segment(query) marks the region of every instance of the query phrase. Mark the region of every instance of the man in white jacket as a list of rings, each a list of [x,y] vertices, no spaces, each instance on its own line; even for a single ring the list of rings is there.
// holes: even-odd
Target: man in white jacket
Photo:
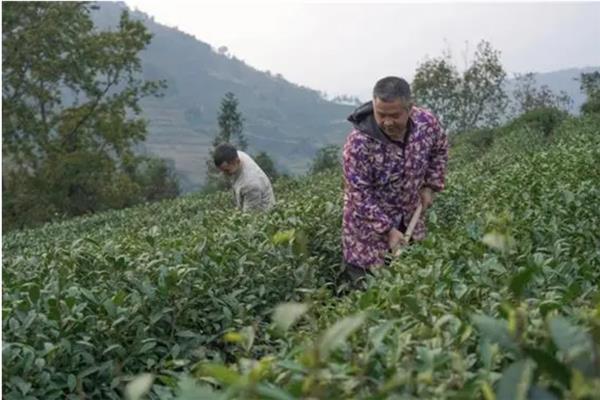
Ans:
[[[239,151],[231,145],[225,143],[220,145],[215,149],[213,157],[215,165],[218,169],[231,178],[237,208],[244,212],[259,211],[266,211],[272,207],[275,203],[275,198],[270,180],[264,172],[249,155],[242,151]]]

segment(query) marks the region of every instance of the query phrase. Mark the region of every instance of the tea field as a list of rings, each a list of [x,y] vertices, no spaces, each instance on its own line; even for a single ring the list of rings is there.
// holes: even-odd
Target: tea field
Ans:
[[[428,215],[429,236],[423,243],[412,247],[369,280],[365,290],[348,290],[337,277],[341,262],[340,235],[342,204],[342,180],[339,171],[276,183],[278,206],[267,215],[245,215],[233,210],[229,194],[199,195],[50,224],[37,229],[3,234],[3,350],[3,398],[10,399],[350,399],[600,399],[600,119],[592,116],[567,119],[548,132],[523,118],[498,129],[484,141],[476,134],[464,134],[453,140],[447,190],[440,195]]]

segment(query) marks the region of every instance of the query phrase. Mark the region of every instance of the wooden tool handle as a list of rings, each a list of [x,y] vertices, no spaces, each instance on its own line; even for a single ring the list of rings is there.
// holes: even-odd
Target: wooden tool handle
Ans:
[[[420,216],[422,211],[422,205],[420,202],[412,217],[410,221],[404,236],[407,243],[410,239]]]
[[[406,231],[404,234],[404,239],[406,244],[408,244],[415,228],[420,216],[422,212],[422,205],[420,202],[412,217],[410,221]],[[399,256],[401,252],[402,248],[402,246],[401,246],[394,251],[394,256]]]

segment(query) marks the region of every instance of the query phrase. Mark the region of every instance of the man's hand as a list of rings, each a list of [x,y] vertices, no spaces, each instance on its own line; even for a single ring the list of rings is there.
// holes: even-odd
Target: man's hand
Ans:
[[[434,194],[433,190],[431,188],[427,187],[423,187],[420,191],[421,203],[424,210],[425,210],[431,206],[433,202]]]
[[[398,247],[405,244],[405,239],[403,234],[398,229],[394,228],[392,228],[388,233],[388,244],[391,251],[395,251]]]

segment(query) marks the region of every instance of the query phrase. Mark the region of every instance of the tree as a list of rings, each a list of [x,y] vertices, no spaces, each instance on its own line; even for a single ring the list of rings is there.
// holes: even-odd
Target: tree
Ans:
[[[441,123],[449,130],[453,130],[458,123],[458,112],[457,97],[461,80],[458,70],[453,64],[449,53],[447,51],[442,57],[424,61],[417,69],[412,85],[413,96],[419,104],[425,106],[429,109],[439,118]]]
[[[585,92],[587,96],[587,100],[581,107],[581,112],[584,114],[600,114],[600,71],[595,71],[590,73],[582,73],[580,78],[581,84],[581,90]]]
[[[516,87],[513,92],[514,103],[512,108],[514,114],[519,115],[537,109],[558,109],[564,111],[568,111],[573,102],[566,92],[562,91],[557,95],[546,85],[538,87],[534,73],[527,73],[525,74],[519,74],[515,75]]]
[[[214,166],[213,157],[214,149],[219,145],[223,143],[230,143],[239,150],[247,150],[247,141],[243,134],[243,123],[244,119],[242,115],[238,110],[238,100],[232,92],[227,92],[221,102],[218,118],[218,122],[219,130],[213,141],[213,146],[207,161],[207,173],[206,190],[219,190],[226,189],[229,185],[227,180],[219,174],[218,169]]]
[[[153,156],[141,156],[137,164],[136,173],[136,181],[141,185],[143,198],[148,201],[156,201],[174,198],[178,196],[180,192],[179,185],[179,180],[176,175],[174,161],[161,159]]]
[[[243,125],[244,119],[242,115],[238,110],[238,100],[232,92],[227,92],[221,102],[218,118],[219,131],[213,142],[213,146],[215,147],[222,143],[230,143],[240,150],[247,150],[247,141],[243,134]]]
[[[217,52],[222,55],[227,56],[228,56],[229,52],[229,50],[227,46],[220,46],[219,48],[218,46]]]
[[[427,60],[418,66],[412,85],[414,96],[418,103],[432,110],[438,117],[447,130],[451,132],[463,132],[479,127],[486,127],[495,126],[499,124],[507,106],[507,97],[502,86],[506,76],[505,72],[500,62],[498,51],[494,50],[488,42],[482,40],[477,46],[472,63],[461,74],[453,63],[449,50],[441,57]]]
[[[340,168],[341,164],[340,156],[341,148],[337,145],[328,145],[319,149],[314,159],[310,168],[310,173],[315,174],[327,170],[336,168]]]
[[[158,95],[165,83],[140,80],[141,67],[138,53],[148,45],[152,37],[142,23],[130,20],[127,12],[123,12],[117,29],[110,32],[97,32],[89,16],[92,5],[80,2],[10,2],[2,5],[3,49],[2,114],[4,199],[10,198],[9,205],[2,208],[9,226],[50,219],[53,215],[74,215],[133,204],[138,199],[140,189],[130,174],[134,160],[133,146],[146,138],[146,123],[140,116],[139,100],[145,96]]]
[[[256,162],[269,178],[272,181],[276,180],[279,176],[279,174],[275,167],[274,163],[270,156],[264,151],[259,153],[254,157],[254,161]]]

